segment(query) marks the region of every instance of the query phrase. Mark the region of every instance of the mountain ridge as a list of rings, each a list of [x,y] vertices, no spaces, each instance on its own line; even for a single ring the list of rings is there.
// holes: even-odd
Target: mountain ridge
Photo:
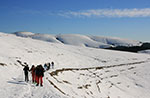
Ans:
[[[126,47],[135,46],[139,46],[143,43],[142,42],[134,40],[124,39],[115,37],[111,37],[95,36],[89,35],[73,34],[60,34],[56,35],[46,34],[35,33],[29,32],[14,32],[13,34],[17,35],[15,36],[25,37],[29,37],[29,38],[41,40],[49,42],[64,44],[79,46],[87,47],[98,48],[107,48],[119,46],[128,46]]]

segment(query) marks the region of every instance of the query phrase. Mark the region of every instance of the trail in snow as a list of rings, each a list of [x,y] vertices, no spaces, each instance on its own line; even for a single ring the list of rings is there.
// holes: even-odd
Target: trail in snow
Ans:
[[[36,85],[31,83],[31,76],[29,73],[30,80],[28,83],[24,82],[24,75],[22,70],[20,69],[19,68],[20,71],[17,77],[12,77],[11,80],[7,81],[8,84],[10,84],[6,91],[10,92],[12,94],[7,97],[10,98],[62,98],[75,97],[83,98],[81,97],[89,96],[89,98],[96,97],[97,97],[95,93],[95,96],[94,93],[90,88],[92,85],[94,83],[95,87],[97,88],[97,92],[101,95],[106,96],[104,97],[109,97],[110,95],[106,89],[115,88],[120,90],[119,92],[121,91],[125,93],[125,92],[129,94],[129,92],[125,90],[121,87],[118,86],[125,83],[121,82],[115,82],[110,80],[113,78],[119,77],[118,71],[119,72],[126,72],[126,71],[135,69],[137,67],[134,65],[144,64],[142,63],[147,63],[150,61],[149,57],[147,60],[143,61],[139,61],[130,63],[114,65],[104,66],[97,67],[77,68],[72,68],[54,69],[47,72],[45,72],[45,77],[43,78],[44,82],[44,86],[43,87],[37,86]],[[86,77],[90,77],[91,78],[90,81],[95,81],[95,84],[94,82],[86,83],[84,84],[79,80],[81,83],[77,84],[81,86],[75,86],[73,82],[65,78],[61,78],[61,76],[68,72],[71,73],[69,72],[75,73],[77,77],[73,79],[75,80],[80,77],[81,78],[82,77],[88,79],[90,79]],[[68,88],[72,88],[72,90],[71,91],[76,95],[69,94],[68,90],[64,89],[66,86],[67,85],[72,85]],[[116,71],[114,75],[114,73],[108,74],[109,73],[113,71],[114,71],[113,68],[117,68],[119,67],[123,67]],[[78,90],[80,90],[81,88],[81,90],[85,89],[88,91],[83,91],[82,94],[79,94]],[[134,84],[140,87],[142,87],[142,84],[136,83]],[[75,91],[74,88],[77,88]],[[87,94],[84,96],[83,94]]]
[[[135,75],[138,75],[137,71],[133,71],[138,68],[135,67],[138,66],[144,66],[141,64],[149,63],[150,61],[148,58],[146,61],[143,61],[130,63],[115,65],[105,66],[101,67],[83,68],[69,68],[57,69],[56,71],[52,71],[50,74],[52,78],[49,78],[49,80],[54,87],[55,88],[63,94],[66,95],[70,97],[79,98],[96,98],[101,96],[102,98],[106,97],[108,98],[111,96],[115,96],[112,98],[114,98],[117,96],[123,98],[121,97],[125,95],[129,98],[135,98],[139,97],[140,98],[142,97],[141,95],[146,87],[144,87],[142,83],[138,83],[138,81],[136,81],[136,78],[141,79]],[[136,76],[135,80],[130,79],[127,75],[128,72]],[[136,88],[140,89],[142,92],[139,93],[141,94],[134,94],[134,92]],[[118,94],[116,95],[112,94],[115,93],[118,92]],[[147,95],[145,95],[144,98],[146,98]],[[145,82],[146,84],[148,83],[146,82]],[[123,80],[125,79],[126,81]],[[125,83],[127,82],[128,84]],[[67,88],[69,89],[64,89]],[[82,90],[82,94],[81,92]]]
[[[51,76],[55,75],[59,75],[58,74],[60,71],[61,73],[65,71],[72,71],[85,70],[96,69],[94,70],[100,69],[109,68],[116,67],[125,66],[132,65],[145,63],[150,61],[146,60],[146,61],[142,61],[130,63],[128,63],[116,65],[104,66],[96,67],[82,68],[68,68],[58,69],[54,71],[53,70],[50,74]]]
[[[39,86],[36,86],[36,84],[33,84],[31,81],[31,76],[29,72],[30,81],[28,83],[24,81],[24,76],[22,70],[21,70],[19,75],[17,76],[19,77],[12,77],[11,80],[7,81],[8,84],[12,84],[8,86],[10,87],[6,89],[8,90],[5,91],[10,92],[11,92],[11,94],[10,96],[8,92],[8,98],[62,98],[66,98],[65,96],[63,97],[61,94],[61,96],[55,92],[55,89],[53,92],[53,90],[46,79],[45,80],[45,76],[43,79],[44,83],[44,86],[43,87]],[[45,74],[47,74],[46,72]]]

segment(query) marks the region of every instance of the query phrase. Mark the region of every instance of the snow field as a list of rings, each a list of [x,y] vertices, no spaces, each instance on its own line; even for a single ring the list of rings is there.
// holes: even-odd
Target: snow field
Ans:
[[[149,98],[150,86],[149,84],[150,80],[149,75],[150,77],[149,66],[150,59],[150,55],[134,53],[123,52],[107,50],[103,49],[97,49],[84,47],[80,47],[56,43],[52,43],[36,40],[30,38],[26,38],[16,37],[15,35],[0,33],[0,44],[1,48],[0,55],[0,72],[3,74],[0,74],[1,79],[0,83],[3,85],[0,85],[0,96],[3,96],[3,98]],[[29,83],[24,82],[24,76],[21,64],[25,62],[31,67],[33,65],[43,64],[51,61],[55,61],[55,68],[45,72],[44,79],[44,86],[42,87],[39,86],[37,87],[29,81]],[[30,78],[31,81],[31,75]]]

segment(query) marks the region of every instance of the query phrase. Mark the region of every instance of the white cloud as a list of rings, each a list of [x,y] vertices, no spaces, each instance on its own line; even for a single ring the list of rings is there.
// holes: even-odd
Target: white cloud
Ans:
[[[77,11],[71,11],[58,13],[58,15],[59,15],[67,17],[132,17],[130,18],[135,17],[150,17],[150,8],[146,8],[140,9],[135,8],[133,9],[93,9],[89,10]]]

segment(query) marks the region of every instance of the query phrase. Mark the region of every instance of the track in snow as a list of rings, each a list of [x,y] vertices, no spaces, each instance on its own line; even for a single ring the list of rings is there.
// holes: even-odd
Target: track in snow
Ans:
[[[124,81],[120,80],[120,77],[124,77],[122,78],[127,79],[129,78],[125,75],[129,72],[130,72],[134,75],[136,75],[136,71],[132,71],[137,68],[136,67],[137,65],[142,64],[149,62],[149,59],[145,60],[147,61],[142,61],[130,63],[114,65],[97,67],[83,68],[68,68],[58,69],[56,70],[51,72],[50,75],[53,78],[49,78],[48,80],[53,87],[63,94],[69,97],[90,98],[97,98],[96,94],[97,95],[102,95],[104,98],[104,96],[108,98],[111,96],[112,88],[119,92],[118,96],[116,97],[120,97],[122,94],[130,94],[130,92],[126,89],[132,88],[134,85],[138,87],[142,87],[142,84],[139,84],[134,81],[130,80],[130,82],[135,82],[135,84],[130,83],[132,84],[126,85],[126,83]],[[77,83],[73,81],[82,81],[85,79],[86,82],[84,83]],[[68,75],[64,78],[62,77],[69,73],[71,75]],[[80,95],[80,91],[83,91],[83,94]],[[70,93],[71,89],[74,94]],[[63,88],[65,88],[70,88],[67,90]],[[93,88],[95,89],[93,93]],[[72,82],[71,79],[74,79]],[[108,92],[106,91],[108,88]],[[73,77],[75,78],[70,78]],[[116,70],[118,71],[115,71]],[[75,75],[77,76],[74,76]]]

